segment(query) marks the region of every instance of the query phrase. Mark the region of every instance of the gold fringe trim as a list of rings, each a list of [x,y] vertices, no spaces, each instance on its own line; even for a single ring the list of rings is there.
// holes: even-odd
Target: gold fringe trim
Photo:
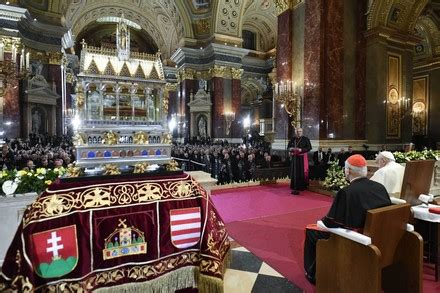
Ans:
[[[190,266],[188,267],[184,267],[170,272],[164,275],[153,280],[135,283],[128,283],[106,288],[101,288],[94,290],[94,292],[105,293],[137,293],[141,292],[146,293],[164,293],[173,292],[177,290],[188,288],[197,288],[197,277],[199,274],[199,269],[196,267]]]
[[[214,277],[201,274],[200,273],[197,288],[198,286],[199,293],[222,293],[224,292],[223,287],[224,283],[222,279]]]

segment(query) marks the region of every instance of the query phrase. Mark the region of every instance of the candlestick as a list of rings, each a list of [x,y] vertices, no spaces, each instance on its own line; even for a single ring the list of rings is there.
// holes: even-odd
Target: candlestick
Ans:
[[[14,43],[12,46],[12,62],[14,62],[15,64],[16,60],[16,48]]]
[[[30,69],[29,68],[29,63],[30,53],[28,52],[26,53],[25,66],[26,70]]]

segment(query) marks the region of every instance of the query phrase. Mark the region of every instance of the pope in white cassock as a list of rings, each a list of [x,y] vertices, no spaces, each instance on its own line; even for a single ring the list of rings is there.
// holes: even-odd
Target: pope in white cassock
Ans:
[[[376,157],[376,161],[379,166],[379,168],[370,179],[384,185],[389,195],[401,192],[402,183],[405,169],[403,166],[395,162],[394,156],[391,152],[387,151],[383,151]]]

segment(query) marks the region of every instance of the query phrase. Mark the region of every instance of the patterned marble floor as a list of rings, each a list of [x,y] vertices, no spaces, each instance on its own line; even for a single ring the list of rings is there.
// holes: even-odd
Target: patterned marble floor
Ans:
[[[273,293],[299,293],[303,291],[297,287],[268,265],[236,242],[232,241],[232,251],[232,261],[230,267],[226,270],[224,282],[224,292],[227,293]]]

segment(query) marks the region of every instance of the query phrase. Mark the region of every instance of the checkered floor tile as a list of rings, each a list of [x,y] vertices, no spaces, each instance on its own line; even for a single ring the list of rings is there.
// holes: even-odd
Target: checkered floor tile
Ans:
[[[224,282],[224,293],[267,293],[271,292],[282,293],[298,293],[303,291],[291,283],[275,270],[254,255],[245,248],[240,246],[236,243],[232,242],[232,262],[230,266],[226,271]]]

